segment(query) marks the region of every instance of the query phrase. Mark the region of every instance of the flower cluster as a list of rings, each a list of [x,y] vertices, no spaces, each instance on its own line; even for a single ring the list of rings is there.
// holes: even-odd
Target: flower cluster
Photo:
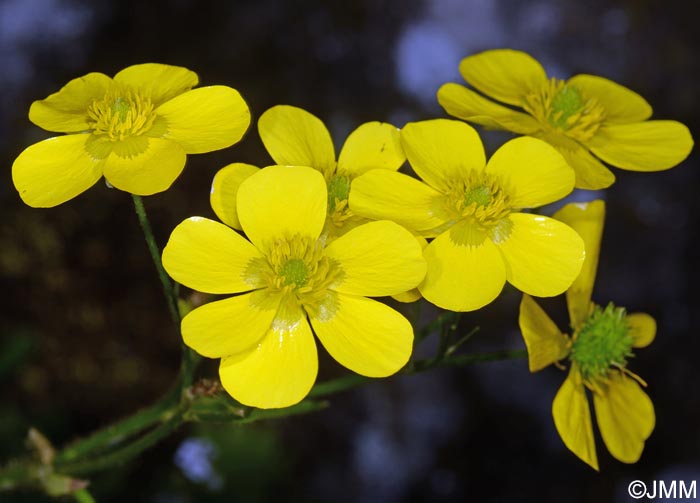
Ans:
[[[423,298],[441,308],[461,312],[478,310],[496,299],[507,282],[524,293],[520,309],[520,326],[528,351],[531,372],[566,359],[571,369],[553,403],[554,422],[566,446],[596,470],[598,466],[586,389],[592,393],[598,426],[610,454],[624,462],[636,462],[654,426],[654,411],[643,380],[626,368],[633,348],[648,346],[657,330],[653,318],[608,304],[604,307],[590,303],[603,228],[603,201],[566,206],[551,218],[535,209],[566,197],[576,188],[597,189],[608,187],[616,180],[604,163],[637,172],[671,169],[686,157],[694,144],[686,127],[676,121],[648,120],[652,109],[640,95],[601,77],[580,74],[565,81],[547,77],[539,63],[523,52],[496,49],[465,58],[459,69],[475,90],[449,82],[438,91],[438,101],[450,115],[490,128],[504,129],[522,135],[503,144],[488,160],[476,129],[453,118],[416,121],[399,128],[387,123],[367,122],[350,133],[337,157],[331,135],[320,119],[301,109],[284,105],[272,107],[258,119],[258,133],[272,160],[266,168],[236,161],[222,168],[213,179],[209,202],[221,222],[192,216],[175,227],[162,254],[162,265],[174,280],[194,290],[225,297],[194,308],[181,320],[183,342],[205,357],[220,359],[221,385],[241,404],[262,408],[286,407],[302,401],[314,385],[318,369],[317,340],[338,363],[365,377],[386,377],[399,371],[411,359],[414,328],[400,312],[370,297],[394,296],[404,302]],[[154,64],[127,67],[112,78],[97,72],[71,81],[58,92],[30,106],[29,120],[49,131],[67,133],[30,146],[17,157],[11,175],[21,198],[32,207],[52,207],[70,200],[104,177],[108,186],[140,196],[166,191],[182,171],[186,155],[225,148],[239,141],[249,126],[250,112],[237,91],[223,85],[194,89],[199,77],[185,68]],[[550,297],[566,293],[571,321],[571,335],[561,332],[531,296]],[[407,160],[417,177],[398,171]]]

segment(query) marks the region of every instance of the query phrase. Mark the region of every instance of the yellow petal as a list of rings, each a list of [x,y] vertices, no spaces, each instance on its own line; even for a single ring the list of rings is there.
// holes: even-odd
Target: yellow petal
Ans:
[[[175,281],[198,291],[217,294],[245,292],[263,285],[246,271],[251,260],[262,256],[247,240],[231,229],[218,222],[200,217],[191,217],[178,225],[172,232],[162,256],[164,268]]]
[[[631,124],[618,124],[604,125],[587,144],[593,153],[605,162],[622,169],[637,171],[659,171],[672,168],[684,160],[689,154],[693,146],[693,140],[687,127],[677,121],[649,121]]]
[[[563,222],[575,230],[583,239],[586,255],[581,271],[566,293],[569,316],[572,326],[577,327],[581,325],[588,316],[592,292],[595,281],[605,217],[605,203],[601,199],[586,203],[572,203],[565,206],[552,216]]]
[[[655,414],[652,402],[636,381],[625,376],[621,373],[612,373],[609,377],[610,383],[602,394],[594,393],[594,405],[599,429],[604,442],[612,456],[624,463],[636,463],[641,456],[645,441],[651,434],[655,425]]]
[[[529,92],[537,90],[546,84],[547,79],[544,69],[534,58],[524,52],[507,49],[497,49],[482,52],[463,59],[459,66],[460,72],[467,82],[483,93],[504,103],[520,106],[524,103],[524,98]]]
[[[258,171],[258,167],[249,164],[241,163],[232,163],[219,170],[215,175],[212,184],[210,194],[210,203],[213,210],[219,219],[231,227],[240,230],[241,228],[237,212],[237,198],[238,190],[242,182],[250,176]]]
[[[492,129],[503,129],[520,134],[532,134],[540,129],[540,124],[531,116],[511,109],[496,103],[459,84],[447,83],[439,89],[437,95],[438,101],[448,114],[470,122],[476,123]]]
[[[367,298],[338,294],[337,299],[337,309],[331,317],[310,317],[314,331],[329,354],[342,365],[359,374],[370,377],[385,377],[395,373],[406,364],[411,354],[413,341],[413,330],[411,324],[400,313],[381,303]]]
[[[184,343],[201,355],[211,358],[221,358],[248,350],[252,350],[269,329],[279,306],[279,297],[270,296],[265,289],[209,303],[192,310],[183,318],[181,327]]]
[[[656,334],[656,322],[653,317],[645,313],[632,313],[627,315],[627,322],[630,328],[630,334],[634,340],[633,347],[638,348],[646,347],[652,343]]]
[[[45,100],[35,101],[31,106],[29,112],[29,119],[38,126],[49,131],[71,133],[86,131],[90,128],[88,122],[88,107],[93,101],[102,99],[112,84],[112,79],[101,73],[92,73],[72,80],[59,91],[49,96]]]
[[[257,123],[260,136],[268,152],[278,165],[292,165],[312,167],[329,176],[335,169],[335,152],[331,136],[322,121],[310,113],[300,108],[284,105],[278,105],[264,112]]]
[[[408,159],[415,172],[427,183],[443,193],[448,191],[456,179],[464,179],[471,171],[484,169],[485,163],[485,156],[483,146],[477,132],[470,126],[462,122],[445,119],[436,119],[418,122],[410,123],[401,130],[401,140]]]
[[[125,139],[123,143],[116,143],[113,151],[106,161],[104,167],[104,176],[111,185],[121,190],[138,195],[150,195],[167,190],[182,172],[186,161],[186,155],[180,145],[169,140],[158,138],[137,137]],[[131,150],[132,144],[136,147],[135,156]],[[117,149],[125,148],[123,153]]]
[[[581,381],[580,373],[573,364],[569,374],[556,395],[552,405],[552,413],[556,428],[565,445],[577,456],[598,472],[599,469],[592,426],[590,410],[584,387]]]
[[[396,172],[405,161],[405,155],[401,145],[399,129],[389,123],[371,122],[361,125],[349,135],[340,153],[338,161],[338,171],[343,174],[347,174],[354,177],[373,169],[388,169]]]
[[[94,160],[88,154],[85,148],[86,142],[90,135],[84,134],[75,134],[47,139],[26,148],[15,160],[12,167],[12,178],[19,195],[26,204],[33,207],[53,207],[71,199],[88,189],[98,181],[102,175],[103,161]]]
[[[322,175],[312,168],[297,167],[272,166],[260,170],[242,182],[238,192],[238,215],[242,228],[252,243],[262,251],[266,250],[273,240],[291,237],[297,234],[315,239],[319,237],[325,223],[327,203],[326,183]]]
[[[506,275],[504,263],[494,244],[482,235],[480,244],[464,244],[459,234],[468,232],[467,224],[460,223],[440,235],[425,248],[424,255],[427,262],[426,278],[418,288],[426,300],[440,307],[454,311],[473,311],[490,303],[498,296],[504,286]]]
[[[566,225],[551,218],[537,215],[521,213],[514,213],[509,216],[512,226],[508,237],[496,243],[502,253],[506,264],[507,280],[514,286],[525,293],[536,296],[547,297],[561,294],[569,287],[580,272],[585,255],[583,241],[575,231]]]
[[[588,151],[584,148],[579,146],[574,146],[571,148],[560,148],[559,151],[564,157],[569,165],[574,171],[576,176],[576,180],[575,184],[576,188],[591,190],[600,190],[611,186],[615,181],[615,175]]]
[[[333,290],[346,294],[368,296],[385,296],[400,293],[416,287],[425,277],[426,264],[422,254],[422,248],[414,236],[396,223],[384,220],[365,224],[355,228],[331,243],[326,249],[325,255],[335,261],[342,272],[339,282],[332,286]]]
[[[429,235],[429,231],[445,224],[450,218],[445,209],[442,194],[426,184],[404,174],[386,170],[377,169],[368,172],[353,180],[349,196],[349,205],[352,212],[358,215],[375,220],[386,219],[396,222],[414,232]]]
[[[568,355],[571,345],[569,337],[562,333],[539,305],[529,295],[524,294],[520,305],[519,318],[519,325],[528,350],[529,368],[531,372],[537,371],[564,358]]]
[[[622,123],[639,122],[648,119],[652,113],[652,108],[644,98],[630,89],[602,77],[583,74],[570,78],[567,83],[577,88],[583,93],[585,98],[597,100],[605,109],[605,120],[609,122]]]
[[[171,99],[156,109],[156,113],[159,118],[165,119],[167,130],[163,137],[179,143],[187,154],[210,152],[228,147],[240,140],[250,124],[250,112],[246,103],[235,89],[225,86],[212,86],[194,89]]]
[[[486,170],[496,175],[507,184],[510,189],[510,203],[513,208],[527,208],[538,207],[558,200],[566,196],[574,189],[575,175],[562,156],[556,149],[545,142],[531,137],[520,137],[507,142],[495,152],[489,161]]]
[[[222,385],[231,396],[242,404],[265,409],[286,407],[296,404],[306,396],[315,382],[318,368],[317,350],[314,339],[306,318],[298,311],[296,323],[278,326],[275,322],[253,350],[224,358],[221,363],[219,373]]]
[[[198,84],[199,80],[197,74],[183,67],[152,63],[147,63],[130,66],[122,70],[115,75],[114,80],[119,83],[124,84],[138,90],[142,94],[149,97],[156,107],[169,100],[189,90]]]
[[[407,291],[392,295],[391,297],[395,300],[402,303],[412,303],[422,298],[422,296],[418,288],[413,288]],[[426,239],[422,236],[414,235],[414,237],[417,241],[422,250],[424,250],[428,243]],[[426,268],[427,270],[427,263]]]

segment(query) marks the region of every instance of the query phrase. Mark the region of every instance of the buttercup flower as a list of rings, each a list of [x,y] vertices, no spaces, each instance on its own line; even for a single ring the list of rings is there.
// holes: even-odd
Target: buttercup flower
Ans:
[[[312,387],[317,373],[317,353],[310,326],[330,355],[347,368],[365,376],[382,377],[395,373],[407,362],[412,349],[413,331],[409,322],[397,311],[364,296],[384,296],[410,290],[422,280],[426,268],[419,243],[408,231],[389,221],[372,222],[356,227],[329,244],[322,235],[327,209],[326,183],[319,172],[307,167],[272,166],[260,170],[241,183],[237,193],[237,217],[250,242],[225,225],[200,217],[189,218],[175,228],[163,253],[163,263],[167,271],[176,281],[199,291],[217,294],[242,294],[196,308],[184,317],[181,328],[185,343],[204,356],[221,359],[220,376],[224,388],[240,403],[263,408],[287,407],[303,399]]]
[[[547,217],[519,212],[523,208],[537,207],[558,200],[573,191],[574,173],[555,149],[537,139],[525,137],[509,141],[494,154],[487,164],[482,144],[475,130],[467,124],[458,121],[440,119],[407,124],[401,131],[401,140],[411,166],[425,183],[403,174],[387,170],[372,170],[355,179],[350,193],[350,207],[353,212],[369,218],[393,220],[415,233],[433,239],[424,250],[428,271],[418,289],[427,300],[443,308],[458,311],[476,310],[493,301],[501,291],[506,280],[522,291],[539,296],[552,296],[565,292],[579,272],[584,258],[583,242],[576,232],[562,223]]]
[[[406,160],[401,146],[398,129],[390,124],[377,122],[363,123],[349,135],[336,162],[335,150],[330,134],[321,120],[303,109],[285,105],[278,105],[267,110],[259,119],[258,126],[260,137],[271,156],[278,165],[311,167],[324,175],[328,190],[327,219],[324,232],[331,240],[368,220],[352,214],[347,204],[352,179],[371,169],[379,168],[396,171]],[[234,206],[228,205],[229,213],[221,201],[234,199],[239,184],[257,170],[249,164],[235,163],[220,170],[213,181],[211,203],[216,214],[222,221],[235,228],[239,228]]]
[[[555,324],[532,298],[525,295],[521,301],[519,324],[528,350],[530,371],[534,372],[564,359],[570,362],[569,374],[555,397],[552,408],[555,425],[566,446],[589,466],[599,470],[586,388],[592,393],[597,423],[604,442],[612,456],[625,463],[635,463],[640,457],[646,440],[654,429],[655,416],[652,402],[639,385],[646,386],[645,382],[626,368],[627,360],[632,357],[632,349],[648,346],[655,338],[656,324],[652,317],[643,313],[627,314],[625,309],[609,304],[604,308],[590,302],[597,265],[605,211],[603,200],[585,204],[568,204],[554,216],[578,230],[586,245],[587,255],[581,273],[566,294],[572,332],[571,336],[561,333]]]
[[[127,67],[111,78],[101,73],[91,73],[71,81],[58,92],[32,104],[28,116],[33,123],[49,131],[67,134],[42,141],[25,149],[14,162],[12,172],[14,184],[24,202],[32,207],[52,207],[71,199],[89,188],[103,176],[111,186],[138,195],[149,195],[167,190],[185,166],[186,154],[203,153],[228,147],[240,140],[249,125],[250,114],[247,106],[237,91],[227,86],[214,86],[192,89],[198,82],[198,76],[187,68],[150,63]]]
[[[576,173],[576,188],[601,189],[614,184],[615,176],[601,161],[622,169],[637,171],[658,171],[672,168],[685,159],[693,147],[693,141],[687,128],[679,122],[664,120],[648,120],[652,113],[652,108],[640,95],[603,77],[581,74],[565,80],[547,77],[541,65],[527,53],[506,49],[487,51],[462,59],[459,69],[464,79],[478,91],[502,104],[490,100],[468,88],[454,83],[445,84],[438,90],[438,100],[448,114],[491,128],[508,130],[520,134],[533,136],[547,141],[561,153]],[[520,107],[524,112],[517,111],[509,106]]]

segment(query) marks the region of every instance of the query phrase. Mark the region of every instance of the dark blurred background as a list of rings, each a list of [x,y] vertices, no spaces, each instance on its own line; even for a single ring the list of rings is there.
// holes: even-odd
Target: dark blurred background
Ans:
[[[695,133],[700,125],[700,30],[694,1],[440,0],[274,1],[0,0],[0,243],[0,463],[25,452],[27,427],[36,426],[58,446],[152,402],[167,388],[177,372],[180,342],[171,329],[166,306],[128,195],[101,183],[68,203],[47,211],[24,206],[11,183],[11,162],[25,147],[50,135],[27,121],[29,104],[56,91],[71,79],[95,70],[111,75],[131,64],[152,61],[184,66],[198,72],[202,85],[225,84],[239,89],[256,117],[273,104],[301,105],[327,122],[339,149],[346,135],[362,122],[381,119],[402,127],[404,122],[444,116],[434,96],[442,82],[461,81],[457,68],[461,57],[489,48],[510,47],[531,52],[554,77],[592,72],[618,81],[645,96],[654,107],[654,118],[681,120]],[[681,166],[663,173],[642,174],[615,170],[619,181],[606,193],[576,193],[578,199],[606,198],[608,216],[594,300],[652,314],[660,324],[654,345],[638,352],[629,367],[648,381],[658,423],[639,464],[620,464],[598,443],[601,472],[596,473],[569,453],[557,435],[550,414],[552,398],[566,375],[553,367],[531,376],[523,359],[380,381],[333,397],[330,408],[319,413],[245,427],[219,425],[189,426],[127,466],[94,475],[90,487],[98,501],[167,503],[252,501],[395,502],[446,501],[626,502],[630,480],[700,480],[699,259],[700,236],[699,157],[695,150]],[[213,174],[228,162],[270,163],[253,125],[242,143],[224,151],[189,157],[187,169],[168,192],[145,199],[161,247],[176,224],[193,214],[214,217],[207,200]],[[518,293],[509,288],[491,307],[462,316],[459,332],[482,327],[462,352],[524,347],[517,328]],[[0,501],[45,501],[39,493],[0,494]],[[320,379],[345,373],[324,355]],[[491,132],[484,135],[489,154],[510,136]],[[546,304],[566,326],[565,306],[560,298]],[[216,376],[216,361],[200,368],[201,376]],[[419,348],[419,356],[430,355],[435,335]],[[426,320],[435,313],[424,305]]]

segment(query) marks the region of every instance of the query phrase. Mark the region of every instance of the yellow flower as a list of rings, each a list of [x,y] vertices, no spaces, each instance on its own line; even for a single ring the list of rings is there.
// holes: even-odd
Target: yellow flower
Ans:
[[[584,256],[583,242],[576,232],[560,222],[544,216],[519,212],[523,208],[537,207],[558,200],[573,190],[574,174],[556,150],[540,140],[525,137],[509,141],[494,154],[487,164],[482,144],[475,130],[467,124],[458,121],[439,119],[407,124],[401,131],[402,144],[412,168],[426,183],[403,174],[387,170],[372,170],[354,180],[350,196],[350,207],[353,212],[369,218],[393,220],[419,235],[435,239],[423,250],[428,267],[425,279],[417,288],[427,300],[443,308],[458,311],[476,310],[493,301],[500,293],[506,280],[522,291],[539,296],[553,296],[565,291],[580,271]]]
[[[598,463],[586,388],[592,393],[597,423],[604,442],[612,456],[625,463],[635,463],[640,457],[646,440],[654,429],[655,419],[653,404],[640,385],[647,386],[642,379],[626,369],[627,359],[633,356],[631,349],[648,346],[655,338],[656,324],[653,318],[643,313],[627,314],[624,308],[618,308],[611,304],[604,308],[590,303],[600,248],[605,209],[603,200],[584,204],[568,204],[554,216],[567,223],[580,233],[586,245],[587,256],[580,274],[566,294],[572,332],[572,336],[561,333],[555,324],[532,298],[525,295],[521,301],[519,324],[528,350],[530,371],[534,372],[568,357],[570,363],[570,371],[554,400],[552,410],[555,425],[566,446],[583,461],[598,471]]]
[[[329,244],[321,234],[326,219],[327,197],[326,184],[320,173],[308,167],[271,166],[260,170],[241,183],[237,196],[237,217],[249,241],[225,225],[200,217],[189,218],[175,228],[163,253],[163,265],[175,280],[193,289],[214,294],[242,294],[195,308],[182,320],[182,332],[185,343],[204,356],[221,359],[220,376],[224,388],[240,403],[263,408],[289,407],[304,398],[314,383],[317,372],[317,352],[309,323],[328,353],[342,365],[364,376],[383,377],[395,373],[407,362],[412,349],[413,331],[409,322],[398,312],[364,296],[385,296],[409,290],[421,281],[426,271],[419,244],[410,233],[393,222],[379,221],[358,226]]]
[[[685,159],[693,147],[693,141],[687,128],[679,122],[664,120],[646,120],[652,115],[652,108],[641,96],[622,86],[604,78],[585,74],[577,75],[565,81],[547,77],[541,65],[527,53],[506,49],[487,51],[462,59],[459,69],[464,79],[478,91],[508,106],[494,102],[461,85],[450,83],[443,85],[438,92],[438,101],[449,114],[490,128],[503,129],[543,139],[558,149],[576,173],[576,188],[601,189],[614,184],[615,176],[601,161],[622,169],[647,172],[670,169]],[[509,106],[522,108],[525,113],[515,110]]]
[[[237,91],[227,86],[212,86],[191,90],[198,82],[197,75],[186,68],[150,63],[131,66],[117,73],[113,79],[101,73],[91,73],[71,81],[58,92],[32,104],[29,113],[30,121],[47,130],[69,134],[47,139],[25,149],[14,162],[12,172],[14,184],[24,202],[32,207],[52,207],[69,200],[91,187],[103,176],[111,186],[138,195],[149,195],[167,190],[185,166],[186,154],[203,153],[228,147],[240,140],[250,123],[250,114],[247,106]]]
[[[353,215],[347,204],[351,180],[370,169],[378,168],[396,171],[406,161],[399,139],[399,130],[390,124],[377,122],[363,123],[349,135],[336,162],[335,150],[330,134],[321,120],[303,109],[285,105],[278,105],[267,110],[259,119],[258,126],[260,137],[271,156],[278,165],[305,166],[318,170],[324,175],[328,191],[327,220],[324,231],[330,240],[369,220]],[[248,164],[236,163],[224,168],[217,173],[212,186],[211,204],[218,217],[230,226],[240,229],[235,212],[235,204],[224,204],[224,201],[235,201],[237,188],[244,179],[254,173],[257,168]]]

